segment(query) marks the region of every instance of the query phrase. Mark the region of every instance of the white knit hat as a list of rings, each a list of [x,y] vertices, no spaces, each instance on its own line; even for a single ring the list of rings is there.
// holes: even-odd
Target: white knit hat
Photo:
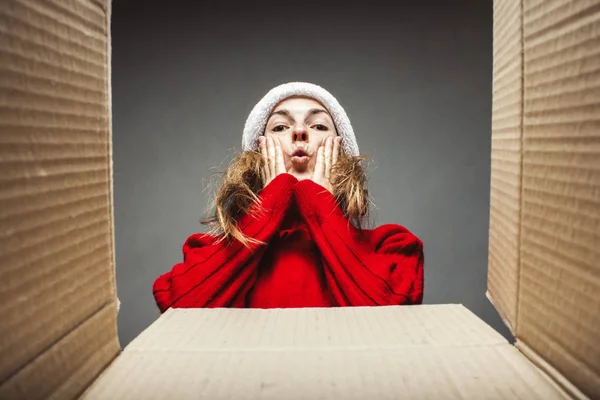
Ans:
[[[334,123],[339,136],[343,138],[342,145],[347,155],[356,156],[360,154],[357,142],[349,119],[345,111],[333,95],[323,88],[314,84],[303,82],[290,82],[275,87],[268,92],[255,106],[247,118],[243,132],[242,147],[244,151],[256,150],[258,147],[258,142],[259,136],[263,135],[267,121],[274,107],[279,103],[287,98],[294,96],[304,96],[312,98],[318,101],[325,107],[332,117]]]

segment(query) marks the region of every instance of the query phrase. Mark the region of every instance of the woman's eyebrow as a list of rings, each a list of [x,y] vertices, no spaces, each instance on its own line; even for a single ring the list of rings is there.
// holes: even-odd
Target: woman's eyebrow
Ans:
[[[309,109],[306,119],[307,120],[311,117],[316,114],[323,113],[329,115],[329,114],[326,110],[317,108]]]
[[[326,110],[318,108],[314,108],[309,110],[308,109],[307,117],[306,115],[305,121],[309,119],[311,117],[316,114],[323,113],[329,115],[329,114]],[[280,109],[280,110],[273,111],[269,117],[269,119],[274,115],[281,115],[289,119],[293,119],[291,116],[290,112],[286,109]]]
[[[269,115],[269,119],[274,115],[281,115],[289,119],[293,119],[292,118],[288,110],[284,109],[283,109],[272,112],[270,116]]]

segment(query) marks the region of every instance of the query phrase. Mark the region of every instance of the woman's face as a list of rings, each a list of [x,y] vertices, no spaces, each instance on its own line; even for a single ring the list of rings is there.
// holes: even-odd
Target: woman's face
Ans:
[[[305,179],[310,179],[314,170],[319,145],[327,138],[338,136],[331,116],[323,105],[316,100],[304,97],[291,97],[281,102],[275,106],[267,122],[264,135],[268,137],[275,137],[279,139],[282,149],[286,171],[300,180]]]

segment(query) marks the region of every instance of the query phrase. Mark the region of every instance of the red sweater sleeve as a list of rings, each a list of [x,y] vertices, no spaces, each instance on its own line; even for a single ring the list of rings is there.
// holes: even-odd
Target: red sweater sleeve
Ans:
[[[424,259],[422,242],[404,227],[391,224],[383,225],[372,231],[360,231],[352,226],[337,203],[335,198],[327,189],[310,180],[304,180],[295,185],[294,192],[300,211],[308,226],[312,237],[320,251],[324,262],[325,274],[329,287],[338,306],[358,306],[420,304],[423,298],[423,269]]]
[[[189,237],[183,246],[183,262],[177,264],[168,272],[158,277],[153,284],[153,294],[161,313],[172,307],[186,308],[243,306],[243,304],[237,304],[253,283],[257,266],[266,246],[252,245],[250,250],[238,241],[218,241],[216,237],[206,234],[196,234]],[[256,203],[251,212],[238,219],[238,226],[245,235],[268,244],[277,231],[290,204],[293,193],[293,186],[298,180],[290,174],[281,174],[262,190],[258,196],[262,205],[259,213]]]

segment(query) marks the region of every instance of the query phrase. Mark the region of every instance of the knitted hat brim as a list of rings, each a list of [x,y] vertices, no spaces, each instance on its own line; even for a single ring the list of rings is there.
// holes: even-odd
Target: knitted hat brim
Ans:
[[[243,133],[242,144],[242,149],[245,151],[257,150],[259,137],[264,134],[267,121],[273,110],[279,103],[288,98],[298,96],[302,96],[311,98],[321,103],[327,110],[331,116],[335,125],[338,135],[343,138],[342,145],[346,154],[356,156],[360,154],[359,149],[351,123],[344,109],[333,95],[323,88],[315,84],[304,82],[290,82],[275,87],[268,92],[254,107],[250,113],[246,121]]]

